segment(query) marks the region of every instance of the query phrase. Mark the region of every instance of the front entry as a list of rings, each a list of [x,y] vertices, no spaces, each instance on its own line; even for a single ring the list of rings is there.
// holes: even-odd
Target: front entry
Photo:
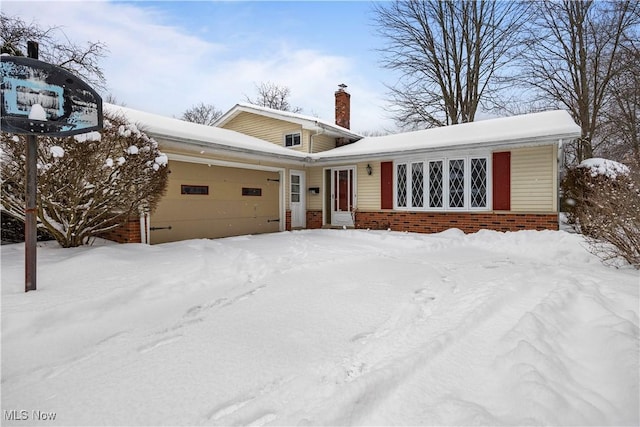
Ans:
[[[346,226],[350,227],[354,225],[354,218],[356,202],[355,167],[343,167],[331,169],[331,225],[336,226]]]
[[[305,177],[304,172],[291,170],[290,173],[290,200],[291,222],[291,228],[306,228],[306,215],[305,194],[304,190],[305,186]]]

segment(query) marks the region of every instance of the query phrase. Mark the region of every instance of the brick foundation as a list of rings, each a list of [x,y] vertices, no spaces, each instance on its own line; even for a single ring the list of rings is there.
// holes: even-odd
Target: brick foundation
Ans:
[[[292,230],[291,217],[291,212],[290,210],[286,210],[285,213],[285,229],[286,231],[290,231]]]
[[[356,216],[356,228],[373,229],[390,229],[396,231],[406,231],[424,233],[436,233],[452,228],[457,228],[467,233],[472,233],[484,229],[501,231],[536,230],[558,230],[558,214],[552,214],[506,213],[480,212],[395,212],[390,211],[364,212],[357,211]]]
[[[307,221],[306,228],[309,229],[317,229],[322,228],[323,222],[323,218],[321,209],[320,211],[307,210],[306,215],[306,223]]]
[[[140,222],[140,218],[129,218],[125,224],[114,229],[101,235],[102,238],[113,241],[119,243],[141,243]]]

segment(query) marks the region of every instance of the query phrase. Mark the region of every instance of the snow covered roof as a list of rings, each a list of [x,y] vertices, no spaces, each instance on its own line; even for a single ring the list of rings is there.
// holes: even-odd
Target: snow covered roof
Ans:
[[[350,130],[327,121],[311,116],[285,111],[278,110],[246,103],[238,103],[217,120],[214,124],[216,126],[223,126],[239,114],[243,112],[247,112],[263,116],[295,123],[301,125],[303,129],[316,130],[322,129],[326,134],[336,137],[343,137],[355,140],[362,139],[362,135],[355,133]]]
[[[351,144],[318,154],[319,158],[335,158],[378,155],[419,152],[438,151],[452,149],[463,149],[484,146],[502,146],[522,144],[533,144],[552,139],[571,139],[581,136],[580,127],[575,124],[569,113],[563,110],[555,110],[543,112],[474,122],[403,133],[376,137],[367,137]]]
[[[487,148],[533,145],[560,140],[569,140],[580,136],[580,130],[567,111],[558,110],[475,122],[378,137],[367,137],[350,144],[320,153],[304,153],[237,132],[212,126],[203,125],[105,103],[103,107],[105,111],[124,114],[130,121],[140,124],[151,135],[162,140],[179,144],[189,144],[210,151],[233,153],[246,157],[277,159],[295,162],[329,162],[352,161],[364,159],[388,158],[396,155],[433,152],[456,149]],[[325,123],[318,119],[294,113],[277,111],[278,115],[288,115],[297,120],[312,120],[320,124]],[[241,111],[258,110],[269,112],[276,110],[244,104],[236,105]]]
[[[299,152],[241,133],[221,128],[194,123],[111,104],[105,103],[103,107],[104,111],[123,114],[127,119],[142,126],[144,130],[156,138],[178,142],[197,145],[214,149],[247,153],[299,160],[304,159],[309,154]]]

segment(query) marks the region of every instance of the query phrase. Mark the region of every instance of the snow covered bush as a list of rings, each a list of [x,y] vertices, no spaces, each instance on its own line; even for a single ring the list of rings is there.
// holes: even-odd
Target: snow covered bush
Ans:
[[[104,114],[104,130],[65,138],[38,137],[38,186],[37,201],[38,226],[44,228],[64,247],[75,247],[86,243],[90,237],[98,235],[119,226],[131,216],[143,211],[153,211],[165,191],[168,177],[167,157],[158,150],[158,143],[120,115]],[[17,218],[25,219],[25,137],[1,132],[0,144],[2,208]]]
[[[568,221],[578,231],[588,238],[593,252],[606,261],[621,257],[637,268],[640,268],[640,175],[637,167],[632,169],[620,163],[604,159],[589,159],[584,161],[577,167],[569,170],[562,182]]]

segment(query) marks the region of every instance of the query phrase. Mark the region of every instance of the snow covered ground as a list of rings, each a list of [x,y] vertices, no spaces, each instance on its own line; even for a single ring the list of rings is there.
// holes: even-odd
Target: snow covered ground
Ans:
[[[482,232],[466,235],[456,229],[433,235],[357,230],[314,230],[212,240],[196,240],[152,246],[107,244],[67,250],[48,243],[39,248],[38,292],[23,293],[23,245],[2,246],[2,425],[26,425],[22,418],[41,425],[575,425],[639,425],[639,391],[639,271],[605,266],[585,249],[581,236],[564,232]]]

